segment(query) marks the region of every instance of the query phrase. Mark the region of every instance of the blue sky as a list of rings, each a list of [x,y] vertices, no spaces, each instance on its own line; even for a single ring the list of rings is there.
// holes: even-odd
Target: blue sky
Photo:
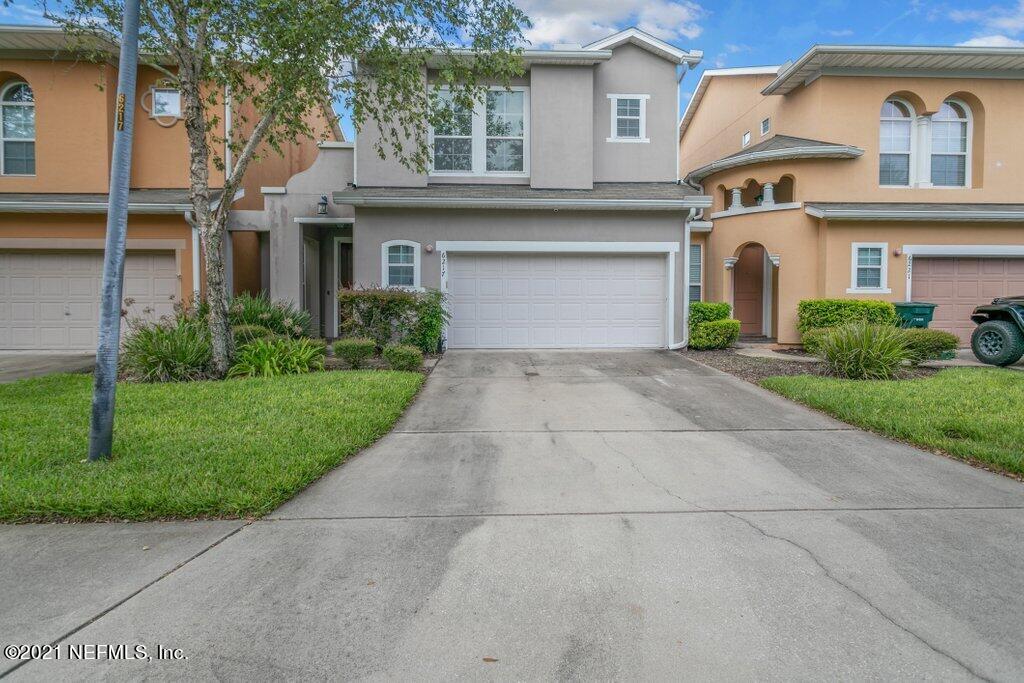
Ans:
[[[974,44],[1024,47],[1024,0],[826,0],[812,3],[807,0],[713,0],[515,0],[535,23],[526,35],[536,47],[562,43],[586,43],[633,24],[682,48],[704,50],[705,60],[682,84],[684,105],[704,68],[777,64],[797,57],[814,43],[955,45]],[[0,8],[0,21],[5,23],[42,24],[41,14],[34,2],[16,0],[12,6]],[[352,135],[351,123],[343,117],[343,126],[348,137]]]

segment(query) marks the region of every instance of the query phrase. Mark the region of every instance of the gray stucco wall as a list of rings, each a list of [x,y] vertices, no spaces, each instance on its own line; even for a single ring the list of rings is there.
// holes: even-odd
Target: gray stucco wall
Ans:
[[[629,43],[614,49],[612,59],[597,66],[594,72],[593,105],[594,129],[594,182],[651,182],[672,181],[676,180],[676,132],[677,96],[676,65]],[[651,96],[647,102],[646,122],[648,143],[608,142],[611,119],[611,102],[607,94],[645,94]]]
[[[407,168],[390,153],[390,142],[383,137],[380,126],[372,119],[365,122],[356,134],[355,157],[355,182],[364,186],[395,186],[416,187],[425,186],[427,182],[427,174],[420,174]],[[378,143],[382,143],[386,158],[381,160],[376,149]],[[405,139],[402,146],[406,149],[410,149],[414,143],[409,139]],[[426,71],[423,72],[424,88],[426,87]]]
[[[590,189],[593,185],[593,68],[588,66],[538,66],[531,69],[531,171],[531,186],[537,188],[561,188]]]
[[[682,245],[686,213],[666,212],[492,211],[400,209],[371,209],[357,208],[353,236],[354,275],[357,285],[378,285],[381,280],[381,244],[394,239],[414,240],[421,245],[421,285],[437,289],[440,285],[440,259],[436,250],[428,254],[425,248],[442,240],[577,241],[673,242],[680,243],[680,251],[676,256],[675,283],[675,318],[674,341],[682,341],[683,300],[685,295]]]

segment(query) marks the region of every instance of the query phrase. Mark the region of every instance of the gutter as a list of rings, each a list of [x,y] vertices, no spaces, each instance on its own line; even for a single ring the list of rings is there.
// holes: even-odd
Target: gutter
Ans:
[[[690,172],[687,176],[687,180],[692,179],[699,182],[708,176],[714,173],[742,166],[771,161],[798,159],[823,158],[831,158],[850,159],[860,157],[865,153],[863,149],[849,145],[817,145],[750,152],[720,159]]]
[[[992,222],[1024,222],[1024,207],[1018,211],[982,210],[940,210],[928,209],[924,210],[878,209],[835,209],[807,204],[804,211],[812,216],[829,220],[854,220],[877,221],[883,220],[902,221],[935,221],[948,222],[965,221]]]
[[[334,203],[368,207],[411,208],[452,208],[471,209],[478,208],[580,210],[631,210],[672,211],[695,208],[706,208],[711,206],[712,198],[707,196],[697,196],[676,200],[636,199],[568,199],[546,198],[468,198],[347,196],[336,191],[333,196]]]
[[[48,213],[106,213],[108,208],[108,202],[32,202],[16,201],[6,202],[0,201],[0,212],[23,213],[39,212]],[[127,204],[129,213],[144,214],[178,214],[191,208],[191,204],[163,203],[131,203]]]

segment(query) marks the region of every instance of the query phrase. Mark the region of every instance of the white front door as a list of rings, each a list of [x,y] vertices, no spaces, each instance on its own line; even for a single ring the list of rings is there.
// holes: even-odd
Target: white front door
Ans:
[[[96,350],[99,301],[103,264],[103,252],[84,251],[0,251],[0,349],[92,351]],[[141,317],[151,319],[171,314],[180,292],[175,252],[128,252],[125,261],[123,297],[133,303],[127,308],[129,318]]]
[[[667,270],[665,254],[478,254],[450,253],[447,283],[452,312],[448,343],[450,348],[555,348],[666,347]]]

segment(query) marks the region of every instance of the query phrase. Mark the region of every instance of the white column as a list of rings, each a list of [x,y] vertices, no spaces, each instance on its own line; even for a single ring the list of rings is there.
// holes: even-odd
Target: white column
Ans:
[[[731,198],[730,209],[738,209],[742,208],[742,188],[733,188],[731,191]]]
[[[774,193],[774,183],[765,183],[763,187],[762,200],[762,206],[772,206],[775,204]]]
[[[913,155],[916,157],[911,184],[920,187],[932,187],[931,178],[931,116],[919,116],[916,121],[916,139],[912,141],[913,147]]]

